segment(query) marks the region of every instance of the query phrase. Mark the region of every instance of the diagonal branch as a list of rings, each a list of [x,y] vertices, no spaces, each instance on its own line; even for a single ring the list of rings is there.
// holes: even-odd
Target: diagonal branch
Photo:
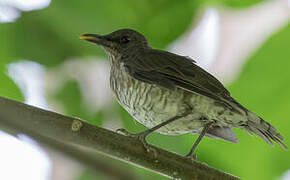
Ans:
[[[95,126],[81,120],[41,109],[8,99],[0,97],[0,129],[6,128],[6,130],[13,130],[19,133],[24,133],[34,138],[40,142],[47,144],[62,152],[68,152],[76,146],[66,146],[60,144],[70,144],[79,145],[96,151],[100,153],[150,170],[168,177],[172,177],[178,179],[210,179],[235,180],[240,178],[238,178],[212,168],[203,164],[155,147],[157,151],[157,156],[152,153],[146,152],[141,142],[134,138],[124,136],[106,129]],[[83,150],[83,148],[79,148],[79,152],[73,153],[65,153],[73,157],[77,155],[84,158],[78,159],[88,165],[94,166],[93,158],[91,159],[86,158],[86,154]]]

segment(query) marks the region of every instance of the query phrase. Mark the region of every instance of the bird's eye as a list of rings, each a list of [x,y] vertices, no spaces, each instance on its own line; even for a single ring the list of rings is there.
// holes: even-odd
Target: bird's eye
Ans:
[[[128,36],[123,36],[122,38],[121,36],[120,43],[125,44],[129,42],[130,40]]]

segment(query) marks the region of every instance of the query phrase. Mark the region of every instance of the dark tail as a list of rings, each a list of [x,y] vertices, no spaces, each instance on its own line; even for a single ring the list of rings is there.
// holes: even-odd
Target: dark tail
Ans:
[[[250,112],[249,113],[250,120],[247,122],[247,126],[244,128],[251,134],[255,134],[262,138],[262,139],[268,143],[268,144],[273,145],[272,141],[276,142],[277,143],[281,146],[287,150],[288,149],[287,146],[282,143],[283,139],[283,138],[273,126],[256,115]]]

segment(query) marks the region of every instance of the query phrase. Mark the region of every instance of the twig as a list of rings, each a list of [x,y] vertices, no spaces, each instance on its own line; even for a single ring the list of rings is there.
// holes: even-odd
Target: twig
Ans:
[[[41,109],[8,99],[0,97],[0,127],[8,127],[20,133],[24,133],[42,142],[51,145],[53,141],[60,142],[71,143],[77,145],[81,145],[85,147],[90,148],[108,156],[145,168],[168,177],[171,177],[175,179],[198,179],[235,180],[239,178],[217,170],[206,165],[158,148],[154,147],[157,152],[157,156],[145,150],[141,142],[134,138],[125,136],[100,127],[94,126],[84,121]],[[55,148],[61,151],[72,147],[60,147],[59,149],[57,144],[55,144]],[[94,164],[88,161],[83,158],[83,162],[86,164]],[[74,156],[77,154],[72,154],[70,155]],[[69,151],[70,149],[65,150]]]

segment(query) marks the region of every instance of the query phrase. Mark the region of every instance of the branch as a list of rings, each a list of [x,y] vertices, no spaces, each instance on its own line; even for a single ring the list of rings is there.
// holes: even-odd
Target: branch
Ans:
[[[94,160],[86,157],[85,153],[81,153],[81,148],[78,152],[72,153],[68,153],[74,146],[66,144],[67,143],[78,145],[92,149],[102,154],[145,168],[165,176],[180,179],[212,179],[233,180],[240,179],[238,178],[217,170],[203,164],[164,150],[154,147],[157,152],[157,157],[152,153],[148,153],[144,148],[141,142],[134,138],[125,136],[106,129],[91,125],[84,121],[41,109],[8,99],[0,97],[0,126],[8,128],[8,130],[14,130],[20,133],[24,133],[43,143],[53,146],[56,150],[67,152],[66,154],[73,156],[79,156],[85,164],[94,166]]]

